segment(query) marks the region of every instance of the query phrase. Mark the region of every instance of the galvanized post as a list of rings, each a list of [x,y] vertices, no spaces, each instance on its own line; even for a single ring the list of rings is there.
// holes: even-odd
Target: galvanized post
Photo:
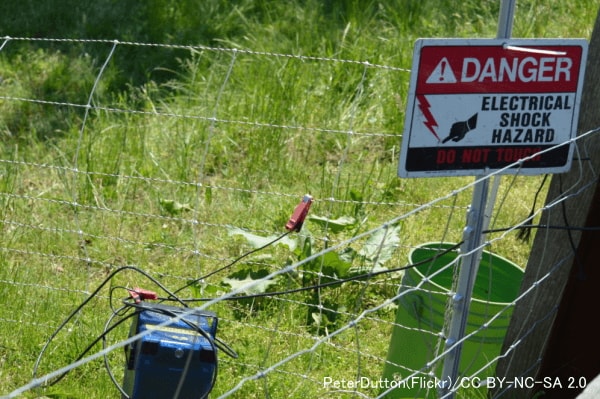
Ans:
[[[467,216],[467,224],[463,232],[463,244],[460,251],[465,256],[461,259],[456,292],[451,299],[452,316],[445,344],[445,349],[448,353],[444,361],[440,385],[440,397],[453,399],[455,394],[453,387],[457,383],[462,347],[462,339],[464,338],[472,293],[480,262],[483,249],[482,244],[484,236],[483,232],[487,229],[500,179],[496,177],[490,200],[488,205],[489,179],[484,176],[479,176],[476,180],[472,200]],[[503,0],[501,4],[497,35],[497,39],[510,38],[512,30],[516,0]]]
[[[448,352],[444,360],[440,386],[440,397],[454,398],[452,387],[456,385],[462,348],[461,339],[464,337],[472,292],[482,253],[481,243],[486,222],[485,214],[489,185],[489,179],[482,176],[477,181],[474,188],[472,202],[467,215],[467,225],[463,231],[463,243],[461,247],[461,253],[465,255],[461,260],[456,292],[451,298],[452,316],[444,348]]]
[[[499,16],[498,29],[497,34],[497,38],[500,39],[510,38],[512,34],[512,30],[514,17],[514,11],[516,0],[502,0]]]

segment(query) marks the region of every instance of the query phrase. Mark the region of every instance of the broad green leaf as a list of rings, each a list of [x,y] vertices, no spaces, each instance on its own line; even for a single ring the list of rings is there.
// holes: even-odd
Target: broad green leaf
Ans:
[[[238,290],[246,294],[257,294],[266,292],[269,286],[276,283],[274,282],[276,281],[263,279],[268,275],[268,271],[264,270],[253,272],[249,270],[243,270],[233,274],[228,277],[223,279],[223,283],[229,285],[234,290]],[[250,286],[251,284],[255,285]]]
[[[343,216],[336,219],[332,219],[316,215],[309,215],[309,219],[313,222],[325,228],[325,227],[331,230],[332,232],[337,233],[346,229],[350,229],[356,225],[357,221],[355,218],[347,216]]]
[[[376,266],[381,265],[388,261],[400,244],[400,239],[399,235],[400,231],[400,225],[396,224],[386,229],[381,229],[376,232],[370,237],[362,248],[358,252],[359,255],[364,257],[367,260],[377,262]]]
[[[253,234],[239,228],[229,228],[229,236],[240,235],[244,237],[250,245],[254,248],[259,248],[264,246],[278,237],[274,235],[265,237]],[[286,236],[277,242],[276,244],[281,244],[286,245],[289,249],[293,251],[297,246],[296,240],[290,238]]]
[[[328,275],[332,277],[337,277],[341,278],[346,277],[351,266],[351,262],[346,261],[336,252],[327,252],[323,257],[323,272]]]
[[[187,283],[191,283],[188,288],[192,291],[192,296],[196,298],[200,298],[204,296],[215,296],[220,294],[223,292],[223,288],[212,284],[208,284],[205,282],[194,280]]]
[[[355,250],[351,247],[347,247],[343,249],[338,253],[339,255],[341,260],[349,264],[351,264],[357,254]]]
[[[322,280],[327,281],[330,279],[337,279],[346,277],[351,266],[352,263],[342,258],[339,253],[331,251],[318,258],[312,260],[304,265],[305,270],[309,270],[313,272],[319,272],[323,274]]]

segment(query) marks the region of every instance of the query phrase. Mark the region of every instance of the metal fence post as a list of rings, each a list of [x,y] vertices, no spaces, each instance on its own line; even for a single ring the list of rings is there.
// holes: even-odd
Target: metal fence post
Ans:
[[[482,250],[483,233],[489,223],[496,194],[500,181],[499,177],[495,178],[491,196],[488,202],[489,180],[483,176],[479,176],[474,187],[472,200],[467,217],[467,224],[463,232],[463,244],[460,252],[465,255],[461,260],[456,292],[451,299],[452,317],[445,344],[445,349],[448,353],[444,361],[440,386],[440,397],[447,398],[454,398],[453,385],[457,382],[462,346],[462,340],[465,333],[471,297],[481,258]],[[514,11],[516,0],[503,0],[500,9],[497,35],[498,39],[511,37],[514,15]]]

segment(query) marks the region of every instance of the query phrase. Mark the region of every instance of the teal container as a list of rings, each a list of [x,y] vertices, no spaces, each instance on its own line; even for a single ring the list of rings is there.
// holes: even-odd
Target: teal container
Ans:
[[[454,276],[454,265],[439,272],[458,257],[457,251],[444,252],[455,245],[450,243],[426,243],[412,250],[409,255],[409,263],[416,266],[405,271],[402,281],[396,316],[396,324],[393,329],[386,363],[383,374],[383,380],[388,382],[387,387],[395,387],[385,398],[437,398],[438,388],[435,383],[441,376],[443,358],[435,363],[428,369],[426,365],[444,351],[445,342],[441,334],[443,327]],[[471,376],[499,355],[513,310],[512,304],[518,295],[524,271],[515,264],[502,257],[484,250],[474,285],[467,322],[466,335],[478,330],[495,315],[502,312],[488,327],[479,331],[463,343],[458,376]],[[476,375],[482,380],[494,374],[495,363]],[[403,385],[396,382],[413,374],[416,370],[421,371]],[[414,288],[427,276],[438,273],[424,282],[418,289]]]

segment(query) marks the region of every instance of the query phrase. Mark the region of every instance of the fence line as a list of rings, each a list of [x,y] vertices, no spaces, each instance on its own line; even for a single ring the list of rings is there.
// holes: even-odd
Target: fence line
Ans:
[[[412,266],[401,258],[417,246],[416,239],[443,242],[460,240],[460,221],[467,207],[465,198],[478,181],[463,183],[429,198],[420,193],[422,181],[405,182],[397,187],[353,158],[353,139],[402,139],[402,134],[356,130],[355,119],[364,99],[369,70],[377,69],[404,74],[411,70],[359,61],[214,47],[170,45],[102,40],[23,38],[4,37],[0,52],[11,42],[98,43],[112,45],[85,104],[3,95],[0,99],[10,104],[21,103],[85,110],[78,132],[72,162],[0,158],[0,225],[6,238],[0,248],[0,288],[13,298],[0,313],[0,321],[18,327],[23,333],[18,343],[37,350],[45,338],[39,328],[56,329],[61,323],[40,322],[35,315],[50,306],[55,315],[65,315],[93,291],[91,287],[121,264],[143,264],[150,259],[147,274],[174,283],[186,282],[207,271],[206,262],[225,263],[245,246],[224,233],[234,230],[266,237],[278,233],[279,214],[269,214],[267,224],[232,215],[217,220],[215,208],[203,209],[200,198],[205,189],[223,194],[222,202],[230,200],[229,195],[260,197],[267,202],[294,201],[300,193],[283,188],[285,184],[250,187],[224,179],[214,181],[205,167],[221,125],[277,129],[285,132],[300,131],[310,134],[343,135],[328,174],[333,176],[321,199],[316,196],[314,206],[326,215],[307,220],[308,231],[297,234],[300,248],[312,239],[317,243],[299,257],[293,249],[286,253],[280,247],[243,263],[268,271],[256,278],[244,277],[238,285],[199,279],[197,288],[203,300],[197,309],[219,309],[223,337],[235,339],[241,329],[262,332],[250,335],[257,343],[241,344],[247,353],[243,359],[222,359],[224,377],[219,379],[213,395],[222,398],[248,393],[270,396],[255,384],[282,375],[297,396],[330,395],[344,391],[360,397],[383,397],[395,387],[351,387],[337,391],[326,385],[324,376],[331,376],[325,352],[331,351],[339,362],[332,367],[344,379],[366,377],[375,381],[387,364],[406,370],[398,382],[406,382],[425,373],[434,380],[434,370],[454,347],[476,337],[524,297],[535,294],[538,286],[551,279],[573,254],[569,254],[500,311],[486,315],[486,321],[447,350],[440,349],[418,369],[387,359],[387,346],[379,344],[394,327],[418,332],[442,342],[445,328],[418,328],[397,322],[392,315],[402,299],[415,292],[429,297],[440,293],[425,286],[446,272],[454,278],[461,258],[470,254],[461,253],[451,262],[427,276],[410,289],[400,290],[402,274]],[[305,124],[282,124],[217,117],[234,66],[241,55],[291,59],[316,63],[341,63],[357,67],[356,84],[347,96],[349,107],[348,119],[338,122],[348,129],[333,129]],[[99,106],[92,100],[105,70],[118,46],[136,46],[230,53],[232,59],[223,62],[225,72],[218,84],[215,105],[204,115]],[[166,178],[137,170],[127,173],[104,171],[82,161],[91,119],[101,113],[136,115],[152,121],[155,117],[208,122],[208,132],[193,164],[192,178]],[[165,211],[138,201],[140,194],[118,194],[115,202],[101,196],[92,200],[82,199],[84,184],[104,179],[146,184],[156,191],[175,192],[189,190],[193,205],[190,213]],[[66,373],[102,358],[147,335],[149,330],[115,342],[92,354],[64,365],[65,357],[49,361],[48,372],[8,381],[6,398],[14,398]],[[515,214],[510,225],[489,233],[481,249],[515,246],[510,234],[535,223],[543,210],[555,207],[597,184],[598,171],[594,171],[595,180],[583,181],[583,177],[558,197],[524,217]],[[481,178],[490,179],[511,169],[515,174],[495,215],[513,214],[509,203],[523,164],[538,153]],[[251,297],[251,304],[229,305],[236,296],[249,294],[280,278],[291,294]],[[587,169],[591,156],[585,142],[600,133],[600,126],[569,141],[577,149],[573,168]],[[332,258],[341,263],[349,253],[356,253],[358,280],[348,280],[325,267]],[[354,192],[370,184],[382,189],[390,184],[408,198],[362,198]],[[492,356],[486,364],[466,377],[477,377],[520,345],[520,340],[512,344],[507,352]],[[41,171],[47,185],[37,194],[28,185],[28,171]],[[338,235],[334,228],[344,229],[346,206],[358,209],[351,233]],[[547,314],[533,315],[521,337],[534,333],[537,323],[553,315],[556,309],[549,309]],[[99,329],[96,311],[85,311],[78,316],[84,325]],[[352,309],[334,302],[342,293],[354,295]],[[0,340],[0,357],[16,355],[16,349],[7,347]],[[331,295],[325,292],[327,282],[347,284]],[[297,284],[311,294],[294,296],[290,284]],[[99,292],[95,298],[108,303],[114,298],[112,293]],[[133,287],[135,279],[129,276],[114,286]],[[157,223],[160,227],[147,235],[145,220]],[[64,272],[52,271],[46,262],[64,264]],[[355,186],[344,181],[344,175],[356,171]],[[66,342],[61,342],[68,357],[76,351]],[[61,248],[55,243],[63,239],[72,244]],[[257,353],[256,345],[268,348],[266,353]],[[392,233],[395,226],[402,226],[396,238]],[[261,203],[248,200],[248,209]],[[564,226],[537,226],[541,230]],[[216,241],[204,247],[204,239]],[[162,162],[170,161],[168,152]],[[265,298],[273,302],[257,303]]]

